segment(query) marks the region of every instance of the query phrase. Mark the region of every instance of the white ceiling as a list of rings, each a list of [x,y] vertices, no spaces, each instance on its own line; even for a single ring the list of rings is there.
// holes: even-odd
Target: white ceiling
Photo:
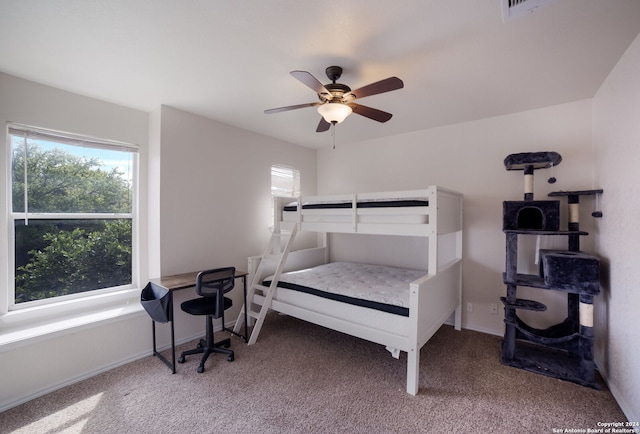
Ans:
[[[331,132],[315,133],[320,116],[313,107],[266,116],[264,109],[317,101],[315,93],[288,74],[291,70],[306,70],[326,84],[325,67],[336,64],[345,68],[340,82],[355,88],[395,75],[404,80],[404,89],[358,100],[363,104],[393,113],[393,119],[383,124],[353,114],[336,128],[336,141],[342,145],[353,142],[591,98],[629,44],[640,32],[640,0],[560,0],[527,15],[502,23],[501,0],[314,0],[0,0],[0,71],[84,95],[150,112],[163,104],[294,143],[315,148],[331,147]]]

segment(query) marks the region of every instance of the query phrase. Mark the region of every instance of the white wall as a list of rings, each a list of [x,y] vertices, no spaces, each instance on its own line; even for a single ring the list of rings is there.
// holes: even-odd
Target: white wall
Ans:
[[[150,277],[191,271],[213,266],[233,265],[246,270],[246,257],[261,253],[269,234],[270,165],[275,163],[288,164],[300,169],[304,194],[316,194],[316,155],[315,151],[255,134],[167,107],[161,107],[149,114],[70,93],[0,73],[0,123],[8,121],[139,144],[141,148],[141,251],[140,283],[144,286]],[[66,328],[34,338],[0,346],[0,411],[55,389],[150,354],[152,349],[150,319],[140,307],[137,296],[129,301],[130,313],[101,320],[80,327]],[[204,320],[183,314],[177,306],[176,339],[178,343],[204,335]],[[8,247],[7,230],[0,231],[0,276],[6,276]],[[8,282],[4,279],[0,284],[0,339],[7,305],[5,296]],[[6,229],[6,191],[0,187],[0,224]],[[159,347],[166,347],[170,341],[168,325],[159,325]],[[235,309],[226,319],[233,322],[241,305],[241,291],[234,291]],[[0,177],[6,180],[6,151],[0,154]],[[193,295],[193,290],[183,290],[176,295],[176,305]],[[302,238],[301,247],[315,245],[315,237]],[[158,361],[158,370],[167,369]],[[227,209],[228,202],[236,208]]]
[[[505,171],[503,161],[507,154],[534,151],[558,151],[564,159],[555,170],[538,170],[535,174],[535,198],[547,200],[547,193],[554,190],[587,189],[592,187],[591,124],[591,100],[579,102],[368,141],[352,145],[323,150],[318,153],[318,194],[414,189],[436,184],[464,193],[463,303],[474,302],[474,313],[463,312],[463,326],[499,335],[503,334],[503,310],[499,298],[506,290],[501,278],[505,263],[505,237],[502,231],[502,201],[523,199],[523,171]],[[534,325],[549,325],[566,317],[566,295],[524,288],[518,293],[546,303],[550,311],[530,318],[522,315]],[[581,208],[582,228],[589,230],[593,223],[590,217],[591,205],[588,199]],[[491,303],[498,303],[499,315],[491,315],[488,310]],[[522,244],[533,250],[535,240],[522,240]],[[559,181],[551,186],[546,181],[552,173]],[[394,254],[399,257],[404,253],[396,245]],[[583,241],[583,250],[589,250],[590,242]],[[561,202],[561,212],[565,214],[566,202]],[[566,240],[561,240],[561,248],[566,248]],[[543,240],[543,246],[548,246],[551,240]]]
[[[110,368],[149,353],[150,326],[141,314],[123,316],[95,322],[90,326],[69,330],[52,331],[53,326],[45,328],[50,333],[40,338],[0,346],[0,410],[82,378]],[[7,121],[132,143],[140,145],[141,170],[146,172],[146,152],[148,125],[148,115],[143,112],[107,103],[38,84],[0,73],[0,123],[4,129]],[[0,154],[0,176],[3,180],[0,190],[0,225],[3,229],[0,233],[0,314],[0,334],[6,332],[7,302],[7,255],[12,253],[8,247],[7,204],[5,182],[8,178],[6,160],[8,153],[4,145]],[[140,236],[141,257],[140,276],[142,281],[147,281],[147,236],[143,225]],[[140,204],[141,218],[146,218],[147,208],[144,202]],[[147,186],[146,179],[141,179],[140,191],[144,194]]]
[[[596,341],[596,359],[613,393],[630,421],[640,421],[640,329],[637,318],[640,310],[640,273],[638,248],[640,244],[638,217],[640,213],[640,77],[640,36],[631,45],[610,74],[594,98],[593,140],[595,152],[595,172],[598,185],[604,189],[602,201],[603,217],[597,224],[596,245],[605,265],[601,302],[596,305],[595,319]]]
[[[301,189],[304,194],[316,194],[316,151],[276,140],[169,107],[163,106],[161,110],[161,194],[160,198],[161,274],[168,275],[224,266],[234,266],[238,269],[247,271],[247,256],[260,255],[270,236],[270,172],[272,164],[284,164],[298,168],[301,172]],[[180,312],[175,325],[179,328],[188,327],[195,332],[203,327],[202,318],[194,318]],[[242,291],[233,291],[234,306],[224,320],[235,319],[242,304]],[[194,295],[191,289],[176,294],[176,303]],[[299,247],[315,246],[315,238],[306,235]]]

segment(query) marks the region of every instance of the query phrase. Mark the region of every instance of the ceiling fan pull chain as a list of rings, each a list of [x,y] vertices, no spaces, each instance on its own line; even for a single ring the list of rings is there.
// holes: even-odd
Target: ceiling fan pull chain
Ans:
[[[335,151],[335,132],[336,124],[337,123],[333,122],[331,124],[331,133],[333,141],[333,148]]]

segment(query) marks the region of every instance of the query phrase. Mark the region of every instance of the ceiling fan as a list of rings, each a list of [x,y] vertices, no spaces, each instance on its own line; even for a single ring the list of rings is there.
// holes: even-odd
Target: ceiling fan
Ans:
[[[310,73],[306,71],[290,71],[292,76],[316,92],[320,101],[265,110],[265,114],[277,113],[302,108],[316,106],[322,117],[315,132],[323,132],[329,130],[330,126],[341,122],[352,112],[379,122],[385,122],[392,118],[392,114],[352,102],[357,99],[403,88],[402,80],[394,76],[353,90],[348,86],[336,82],[342,74],[342,68],[338,66],[331,66],[326,68],[325,72],[331,83],[323,85]]]

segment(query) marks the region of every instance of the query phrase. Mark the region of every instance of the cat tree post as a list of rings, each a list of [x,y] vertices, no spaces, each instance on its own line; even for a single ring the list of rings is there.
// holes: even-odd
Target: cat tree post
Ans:
[[[504,161],[507,170],[523,170],[525,178],[524,190],[524,201],[504,201],[503,206],[503,230],[506,236],[506,252],[504,282],[507,286],[507,295],[501,299],[505,307],[505,328],[501,358],[503,364],[578,383],[587,386],[596,387],[593,359],[593,296],[599,294],[599,258],[581,252],[579,237],[588,234],[579,230],[579,195],[598,194],[603,190],[594,190],[550,193],[550,196],[568,196],[568,230],[559,229],[559,200],[534,201],[533,182],[533,171],[559,165],[562,156],[554,152],[510,154]],[[517,314],[517,310],[544,311],[547,307],[539,302],[517,298],[517,290],[519,286],[566,292],[568,299],[568,315],[564,321],[545,329],[537,329],[526,324]],[[518,235],[559,235],[568,237],[568,250],[540,250],[540,269],[538,275],[520,274],[517,269]],[[554,177],[549,182],[556,182]]]

